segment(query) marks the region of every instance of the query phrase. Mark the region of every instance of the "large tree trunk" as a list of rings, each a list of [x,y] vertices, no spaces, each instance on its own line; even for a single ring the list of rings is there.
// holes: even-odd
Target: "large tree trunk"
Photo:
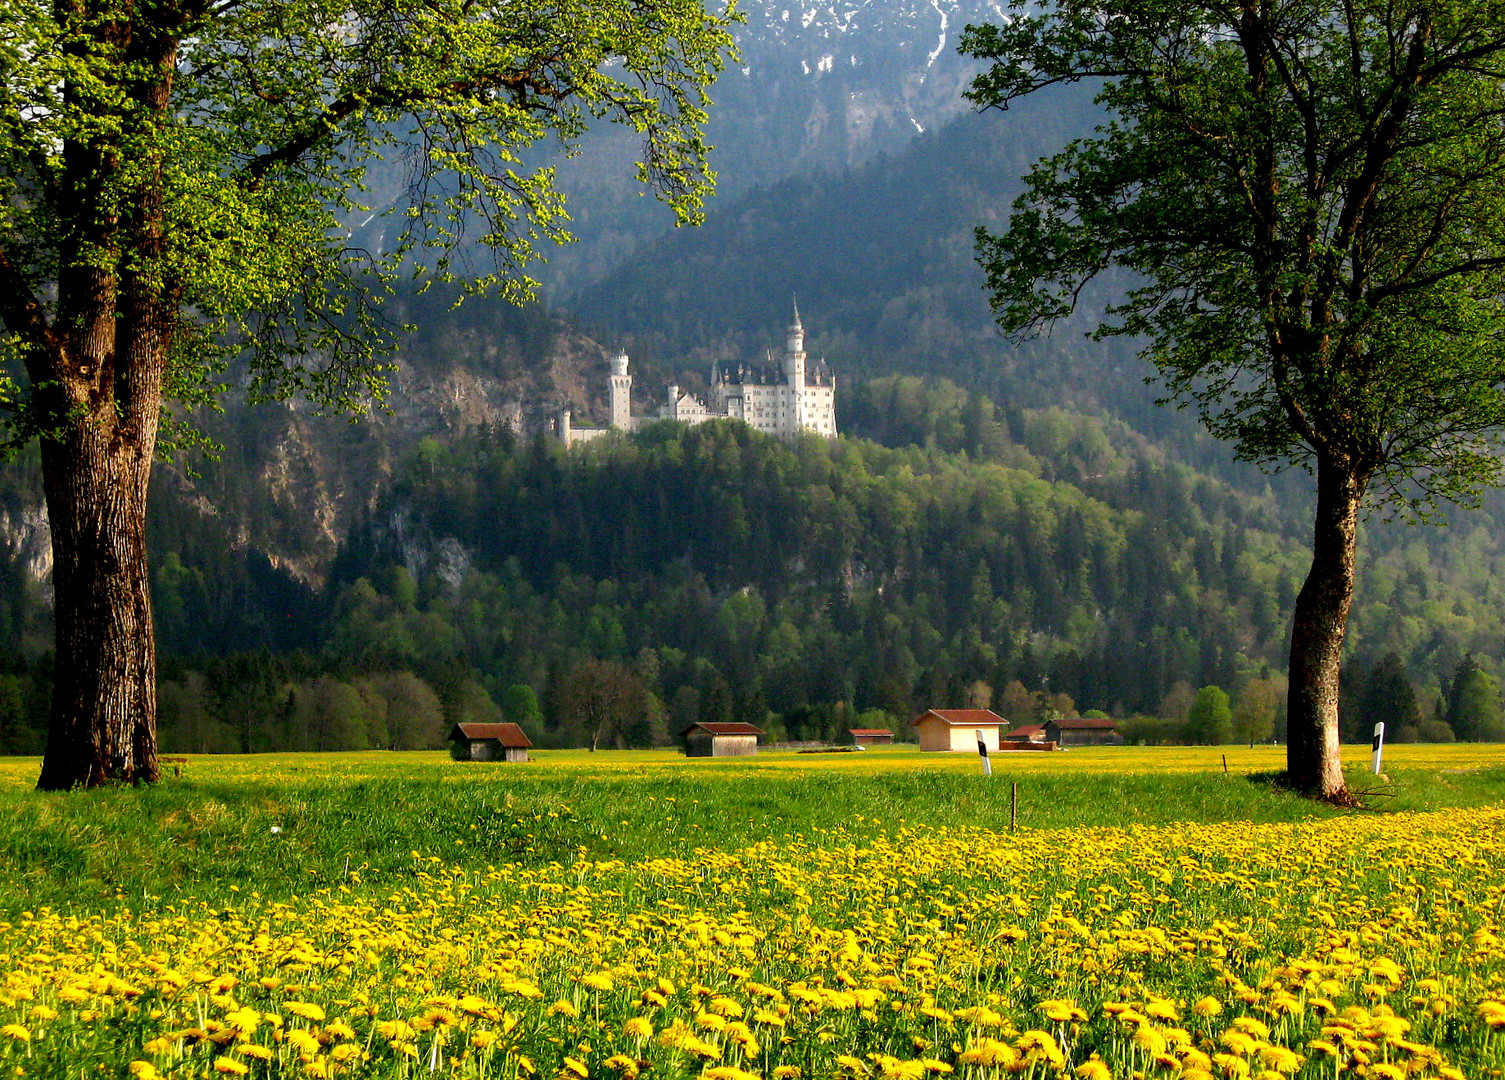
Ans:
[[[112,138],[94,137],[64,144],[73,218],[63,224],[55,326],[36,340],[28,363],[47,430],[41,442],[42,469],[54,554],[56,663],[48,742],[38,787],[45,790],[157,781],[155,643],[147,560],[146,507],[168,356],[180,301],[179,288],[167,267],[161,154],[140,155],[139,138],[160,128],[168,114],[177,53],[173,12],[155,11],[162,24],[114,18],[85,21],[101,48],[122,50],[118,89],[129,102],[120,122],[138,148],[124,152]],[[112,100],[95,103],[105,113],[120,106]],[[81,94],[98,92],[85,79]]]
[[[123,434],[110,418],[89,417],[70,423],[62,438],[42,443],[43,474],[53,543],[56,632],[56,669],[48,742],[38,787],[47,791],[96,786],[105,781],[148,782],[158,779],[155,726],[156,685],[154,635],[147,564],[145,520],[147,491],[153,448]]]
[[[1290,656],[1287,772],[1291,785],[1314,796],[1340,803],[1349,799],[1341,765],[1338,714],[1340,660],[1356,574],[1356,531],[1365,483],[1348,464],[1321,457],[1317,471],[1318,492],[1311,568],[1295,603]]]

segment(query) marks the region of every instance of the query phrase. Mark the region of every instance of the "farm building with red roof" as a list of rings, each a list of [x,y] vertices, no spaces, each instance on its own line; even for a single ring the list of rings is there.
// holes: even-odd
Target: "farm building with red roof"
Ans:
[[[918,732],[921,751],[942,751],[976,753],[979,734],[990,751],[998,749],[1000,732],[1007,722],[1001,717],[987,709],[932,709],[917,718],[913,724]]]
[[[455,760],[527,762],[531,742],[517,723],[458,723],[452,729],[449,736],[451,755]]]
[[[748,756],[757,754],[758,739],[764,732],[750,723],[740,722],[701,722],[689,725],[680,734],[687,757],[702,757]]]

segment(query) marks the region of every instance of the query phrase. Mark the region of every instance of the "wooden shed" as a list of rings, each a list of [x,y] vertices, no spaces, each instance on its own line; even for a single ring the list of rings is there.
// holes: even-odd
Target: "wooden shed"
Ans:
[[[1024,741],[1041,742],[1046,740],[1046,730],[1044,725],[1032,723],[1014,729],[1001,736],[1005,742],[1020,742]]]
[[[684,744],[684,751],[687,757],[723,757],[756,755],[758,746],[758,737],[765,733],[750,723],[740,722],[698,722],[687,727],[680,734]]]
[[[1085,718],[1067,719],[1050,719],[1045,726],[1045,738],[1062,746],[1123,745],[1126,739],[1117,731],[1114,720],[1099,718]]]
[[[454,726],[449,735],[451,755],[455,760],[488,761],[502,761],[516,763],[528,762],[528,751],[532,744],[517,723],[461,723]]]
[[[852,737],[854,744],[859,746],[872,745],[885,745],[894,743],[894,733],[887,729],[849,729],[849,733]]]
[[[983,739],[989,751],[998,750],[1001,730],[1006,726],[1006,721],[988,709],[932,709],[919,717],[912,723],[918,732],[921,751],[940,751],[977,753],[978,731],[982,732]]]

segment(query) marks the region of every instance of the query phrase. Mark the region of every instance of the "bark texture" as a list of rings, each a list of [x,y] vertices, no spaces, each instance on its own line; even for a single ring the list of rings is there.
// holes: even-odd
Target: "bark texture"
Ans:
[[[1292,632],[1288,710],[1287,771],[1291,785],[1326,801],[1346,802],[1349,798],[1341,767],[1338,710],[1341,654],[1356,577],[1356,534],[1364,488],[1363,480],[1344,462],[1319,457],[1317,476],[1318,493],[1311,568],[1296,599]]]
[[[110,781],[139,783],[158,780],[155,725],[156,687],[154,636],[147,568],[145,514],[151,452],[100,429],[106,425],[85,421],[73,426],[65,439],[43,445],[43,473],[53,540],[56,607],[56,671],[48,742],[39,787],[46,790],[92,787]]]
[[[165,266],[164,205],[160,152],[133,161],[109,136],[68,141],[62,149],[72,214],[61,226],[56,323],[38,332],[26,355],[45,427],[40,456],[54,557],[56,667],[47,747],[38,787],[45,790],[157,781],[155,644],[146,545],[146,502],[163,397],[163,382],[181,295]],[[178,46],[172,30],[122,17],[91,24],[101,46],[121,50],[122,132],[159,128],[169,106]],[[100,205],[118,205],[117,213],[89,212]]]

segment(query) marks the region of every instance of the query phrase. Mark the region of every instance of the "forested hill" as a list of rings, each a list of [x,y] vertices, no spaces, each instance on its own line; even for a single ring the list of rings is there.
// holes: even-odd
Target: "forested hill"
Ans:
[[[1234,694],[1268,694],[1279,675],[1291,602],[1304,567],[1303,506],[1268,491],[1255,495],[1175,464],[1121,423],[1054,410],[1002,409],[945,381],[896,376],[853,390],[845,422],[884,439],[776,441],[735,422],[664,426],[571,449],[481,426],[451,440],[422,439],[342,543],[325,585],[315,589],[271,566],[255,550],[227,548],[217,517],[201,515],[169,490],[153,517],[156,601],[163,653],[162,726],[166,747],[194,751],[432,745],[456,719],[520,719],[544,743],[584,742],[582,697],[612,692],[638,720],[611,737],[645,743],[696,719],[751,718],[789,736],[831,737],[861,714],[884,727],[928,706],[989,700],[1015,720],[1046,707],[1185,717],[1194,688],[1215,684]],[[1414,687],[1416,719],[1426,718],[1466,652],[1496,670],[1505,562],[1486,515],[1453,530],[1371,528],[1354,624],[1355,672],[1379,671]],[[45,676],[43,608],[11,564],[0,610],[33,644],[0,678],[0,736],[12,750],[35,746]]]

